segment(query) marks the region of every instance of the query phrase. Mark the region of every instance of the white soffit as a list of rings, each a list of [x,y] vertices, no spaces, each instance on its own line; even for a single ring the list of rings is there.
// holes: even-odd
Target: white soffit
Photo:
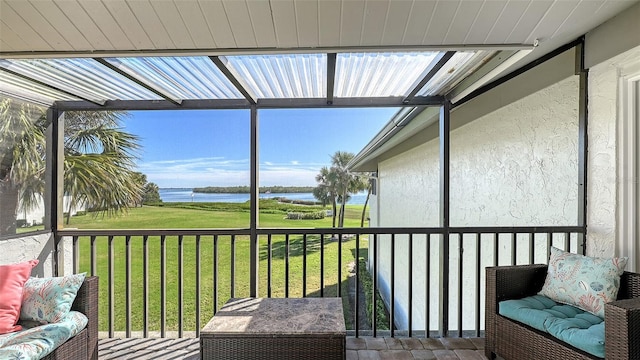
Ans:
[[[555,48],[580,36],[636,2],[631,0],[598,0],[578,1],[556,0],[493,0],[489,1],[467,0],[276,0],[168,0],[158,1],[128,0],[0,0],[0,52],[49,52],[142,51],[203,49],[284,49],[330,47],[394,46],[512,44],[530,44],[537,38]]]

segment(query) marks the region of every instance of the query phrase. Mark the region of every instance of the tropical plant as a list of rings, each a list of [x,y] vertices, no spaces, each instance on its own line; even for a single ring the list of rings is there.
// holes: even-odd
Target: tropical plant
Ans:
[[[347,166],[349,162],[354,156],[354,154],[349,152],[337,151],[331,158],[332,162],[331,171],[335,174],[336,182],[336,190],[338,201],[340,204],[340,211],[338,223],[338,227],[343,227],[346,203],[350,198],[350,193],[355,193],[359,191],[359,177],[350,171]]]
[[[319,173],[315,178],[319,185],[313,190],[314,197],[323,203],[323,207],[327,202],[331,202],[332,206],[332,227],[336,227],[337,205],[337,179],[335,173],[325,166],[321,168]]]
[[[345,207],[350,198],[350,195],[370,188],[367,178],[361,175],[351,172],[347,166],[349,162],[353,159],[354,154],[349,152],[337,151],[331,158],[332,164],[330,168],[325,167],[321,168],[320,173],[315,177],[319,185],[313,190],[314,197],[325,204],[331,200],[333,208],[333,227],[336,227],[336,215],[338,219],[338,227],[344,227]],[[363,227],[364,221],[365,211],[363,209],[361,224]],[[340,212],[337,211],[337,203],[340,203]],[[368,194],[367,201],[370,199]],[[364,208],[366,209],[366,203]]]
[[[37,194],[43,193],[44,187],[45,153],[46,136],[43,130],[47,125],[43,113],[44,109],[30,104],[15,101],[5,98],[0,98],[0,199],[2,203],[0,210],[0,235],[15,234],[17,225],[17,215],[19,204],[26,209],[34,207],[38,200]],[[37,132],[32,129],[42,129]]]
[[[159,194],[159,189],[158,185],[152,182],[149,182],[145,184],[143,192],[144,193],[142,203],[145,204],[155,204],[160,203],[162,202],[161,198]]]
[[[142,189],[135,176],[134,168],[135,152],[139,147],[138,137],[121,130],[121,122],[126,113],[113,111],[95,112],[65,112],[64,124],[65,130],[63,145],[64,149],[64,173],[63,190],[68,199],[68,210],[84,205],[87,209],[112,214],[122,211],[134,204]],[[0,102],[0,180],[0,198],[2,198],[2,210],[0,214],[0,235],[14,234],[16,230],[16,220],[18,205],[23,209],[32,209],[44,193],[46,131],[48,125],[43,108],[17,102],[3,98]]]

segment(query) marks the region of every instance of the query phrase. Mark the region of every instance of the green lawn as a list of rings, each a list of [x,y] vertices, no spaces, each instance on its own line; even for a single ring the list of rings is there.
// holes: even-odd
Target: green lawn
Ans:
[[[214,302],[214,286],[218,293],[217,309],[231,296],[231,237],[219,236],[217,240],[218,270],[218,282],[214,282],[214,240],[212,236],[200,237],[198,253],[195,235],[182,238],[183,272],[183,330],[192,332],[196,327],[196,258],[200,257],[200,326],[204,325],[213,314]],[[125,215],[113,218],[89,215],[73,217],[67,227],[85,229],[159,229],[182,228],[248,228],[250,215],[244,211],[221,211],[214,208],[203,210],[146,206],[132,209]],[[324,296],[337,296],[338,286],[345,287],[346,265],[355,257],[355,240],[337,242],[326,236],[324,240]],[[149,331],[159,331],[161,326],[161,239],[155,235],[148,238]],[[178,263],[178,237],[169,236],[165,238],[166,254],[166,330],[178,330],[179,307],[178,284],[180,277]],[[113,247],[115,331],[126,330],[126,239],[122,237],[113,237]],[[131,319],[133,331],[143,330],[143,237],[132,237],[130,241],[131,263]],[[100,331],[108,331],[109,267],[108,238],[96,237],[97,274],[100,278]],[[249,240],[247,236],[238,236],[235,240],[235,274],[234,289],[236,298],[249,296]],[[303,236],[292,235],[289,239],[289,297],[303,296]],[[308,235],[307,240],[307,261],[306,296],[320,296],[321,287],[320,260],[321,256],[320,235]],[[285,262],[286,242],[284,236],[273,236],[272,241],[272,263],[271,296],[282,298],[285,294]],[[270,213],[266,207],[260,216],[260,226],[265,228],[280,227],[294,227],[317,228],[331,227],[331,217],[320,220],[286,220],[281,212]],[[268,296],[268,256],[267,239],[264,235],[260,240],[260,273],[259,296]],[[80,271],[91,271],[90,238],[80,238]],[[345,227],[359,227],[362,206],[348,206],[345,223]],[[338,279],[338,261],[339,247],[341,252],[341,279]],[[361,252],[366,252],[367,239],[360,239]]]

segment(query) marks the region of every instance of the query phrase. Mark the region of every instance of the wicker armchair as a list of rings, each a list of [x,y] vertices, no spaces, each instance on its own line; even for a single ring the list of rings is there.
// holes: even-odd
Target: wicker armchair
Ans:
[[[572,359],[600,359],[562,342],[550,335],[504,317],[498,314],[498,303],[504,300],[515,299],[535,295],[543,286],[547,271],[547,265],[523,265],[514,266],[490,267],[486,269],[486,309],[485,348],[486,356],[490,359],[495,359],[496,355],[507,360]],[[640,274],[625,272],[622,276],[618,300],[605,305],[605,355],[607,360],[640,360]]]
[[[84,314],[88,317],[88,326],[75,336],[57,348],[43,359],[50,360],[97,360],[98,356],[98,277],[87,277],[78,292],[75,300],[72,306],[72,310],[78,311]]]

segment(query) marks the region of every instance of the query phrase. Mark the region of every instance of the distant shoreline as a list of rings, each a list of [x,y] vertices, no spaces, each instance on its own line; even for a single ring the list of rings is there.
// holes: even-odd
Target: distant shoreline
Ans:
[[[217,193],[226,194],[246,194],[250,193],[250,186],[233,186],[231,187],[198,187],[191,189],[194,193],[208,193],[213,194]],[[314,188],[314,187],[307,186],[303,187],[299,186],[269,186],[265,187],[259,187],[259,193],[312,193]]]

